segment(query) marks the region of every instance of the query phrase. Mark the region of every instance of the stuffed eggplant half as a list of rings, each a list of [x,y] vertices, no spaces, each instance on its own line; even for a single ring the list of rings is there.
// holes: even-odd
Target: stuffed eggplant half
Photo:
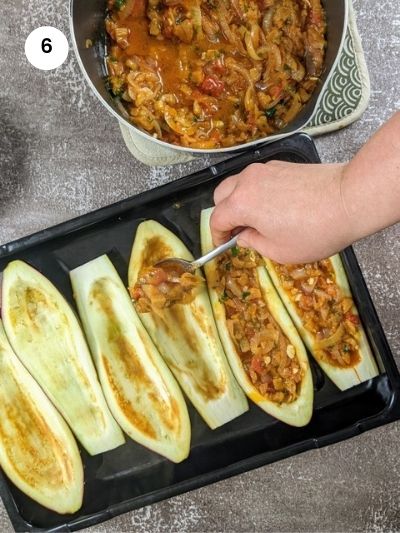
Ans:
[[[5,331],[9,341],[16,354],[62,415],[84,448],[92,455],[110,450],[124,443],[125,439],[121,430],[112,416],[105,401],[87,345],[78,321],[70,306],[52,283],[36,270],[21,260],[10,262],[3,273],[2,290],[2,314]]]
[[[301,336],[316,360],[324,371],[340,390],[345,390],[378,375],[378,369],[370,349],[353,300],[347,278],[339,255],[310,264],[293,264],[281,265],[265,258],[268,271]]]
[[[253,250],[235,247],[204,266],[213,310],[220,336],[234,374],[248,397],[269,414],[286,423],[295,426],[304,426],[311,420],[313,405],[313,383],[308,359],[304,346],[267,273],[261,257]],[[209,223],[212,209],[208,209],[201,212],[201,241],[203,254],[209,252],[213,247]]]
[[[234,378],[227,361],[216,328],[204,280],[197,276],[191,279],[186,279],[183,284],[177,283],[173,289],[181,292],[182,303],[178,303],[177,293],[171,296],[171,288],[158,270],[148,271],[157,263],[166,258],[176,257],[192,260],[192,256],[180,239],[167,229],[155,221],[149,220],[140,224],[136,233],[129,266],[129,287],[140,317],[151,337],[189,399],[208,425],[213,429],[235,418],[248,410],[247,400]],[[157,301],[155,307],[146,305],[145,295],[154,300],[154,291]],[[186,283],[190,286],[192,293],[188,298],[186,294]],[[161,295],[165,288],[165,298]]]
[[[132,439],[175,462],[180,462],[188,456],[190,443],[190,422],[185,401],[179,387],[138,317],[128,293],[108,256],[104,255],[77,268],[70,273],[75,298],[108,404],[115,418],[123,429]]]
[[[12,482],[23,492],[40,504],[60,514],[74,513],[81,507],[83,492],[83,468],[79,452],[74,437],[63,419],[14,353],[6,337],[1,320],[0,322],[0,465]]]

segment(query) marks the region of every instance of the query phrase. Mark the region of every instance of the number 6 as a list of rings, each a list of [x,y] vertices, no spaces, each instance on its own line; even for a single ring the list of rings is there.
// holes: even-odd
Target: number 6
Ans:
[[[52,50],[51,39],[47,38],[46,38],[42,40],[41,46],[43,53],[50,53]]]

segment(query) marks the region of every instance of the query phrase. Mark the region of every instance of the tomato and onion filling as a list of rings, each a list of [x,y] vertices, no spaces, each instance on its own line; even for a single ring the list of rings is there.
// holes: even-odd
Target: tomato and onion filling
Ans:
[[[280,283],[294,305],[305,329],[312,334],[315,340],[315,355],[322,360],[332,365],[345,368],[355,366],[360,361],[359,344],[359,320],[358,315],[354,313],[354,303],[352,298],[344,295],[337,283],[335,273],[330,260],[327,259],[307,264],[291,264],[281,265],[274,262],[274,267],[279,277]]]
[[[257,272],[257,267],[264,265],[261,257],[254,251],[247,249],[236,247],[217,258],[217,277],[215,289],[224,308],[228,330],[244,369],[251,382],[260,394],[277,403],[289,403],[295,401],[299,394],[302,380],[304,374],[299,362],[295,348],[286,337],[279,325],[270,313],[268,306],[262,294]]]
[[[108,75],[107,86],[132,123],[156,138],[178,145],[201,149],[211,149],[236,145],[277,133],[295,119],[318,86],[323,72],[326,43],[326,19],[321,0],[108,0],[105,27],[109,40],[106,62]]]
[[[187,304],[193,301],[196,295],[196,288],[203,282],[202,278],[194,274],[171,269],[164,269],[161,267],[154,266],[144,268],[139,274],[138,279],[134,287],[129,289],[132,298],[135,302],[137,311],[143,313],[154,311],[159,311],[175,304]]]

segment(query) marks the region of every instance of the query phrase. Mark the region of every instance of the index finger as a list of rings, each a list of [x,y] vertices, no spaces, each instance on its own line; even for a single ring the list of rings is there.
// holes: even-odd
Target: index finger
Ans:
[[[214,202],[216,206],[222,201],[228,197],[229,197],[235,188],[238,179],[238,175],[234,175],[229,177],[225,179],[218,185],[214,191]]]
[[[214,245],[217,246],[224,243],[231,237],[233,230],[244,225],[244,221],[240,217],[240,210],[234,208],[231,201],[231,196],[221,201],[214,209],[211,215],[210,222],[210,228]]]

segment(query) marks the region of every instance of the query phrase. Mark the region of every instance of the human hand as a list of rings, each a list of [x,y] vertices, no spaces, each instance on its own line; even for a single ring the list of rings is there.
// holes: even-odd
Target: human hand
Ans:
[[[279,161],[272,161],[265,164],[251,164],[239,174],[226,179],[216,189],[214,195],[215,208],[210,221],[214,244],[219,245],[230,238],[232,230],[242,226],[246,227],[237,242],[241,246],[253,248],[261,254],[281,263],[301,263],[314,261],[333,255],[355,240],[354,232],[342,200],[341,184],[346,164],[296,164]]]

